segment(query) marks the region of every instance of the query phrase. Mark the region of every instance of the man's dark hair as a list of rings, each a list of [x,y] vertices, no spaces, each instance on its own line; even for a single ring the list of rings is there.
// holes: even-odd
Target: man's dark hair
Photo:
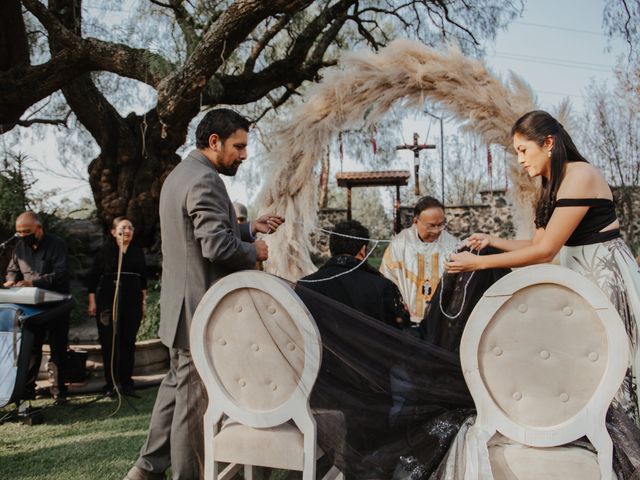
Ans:
[[[368,244],[368,240],[362,240],[349,238],[338,235],[330,235],[329,247],[332,256],[344,254],[355,256],[363,246]],[[368,229],[359,222],[354,220],[348,220],[337,223],[332,231],[335,233],[368,239],[369,233]]]
[[[223,108],[208,111],[198,125],[196,132],[196,147],[202,149],[209,147],[209,137],[213,134],[217,134],[223,142],[238,129],[249,131],[250,121],[238,113],[232,110]]]
[[[444,212],[445,208],[444,205],[440,201],[434,197],[430,196],[425,196],[420,198],[416,204],[414,208],[414,217],[418,217],[423,211],[427,209],[436,207],[437,208],[441,208]]]

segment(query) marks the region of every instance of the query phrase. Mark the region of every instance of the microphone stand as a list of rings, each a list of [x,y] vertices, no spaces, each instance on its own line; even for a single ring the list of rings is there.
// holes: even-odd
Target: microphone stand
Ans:
[[[0,244],[0,253],[4,251],[8,245],[21,235],[17,233],[13,235],[13,236],[1,243]]]

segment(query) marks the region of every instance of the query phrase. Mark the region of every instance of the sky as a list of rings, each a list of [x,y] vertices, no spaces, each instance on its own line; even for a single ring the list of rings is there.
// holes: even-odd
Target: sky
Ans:
[[[521,76],[531,85],[538,98],[540,107],[551,110],[565,98],[569,98],[575,111],[583,110],[585,89],[592,79],[612,83],[614,67],[618,58],[626,53],[627,46],[621,39],[610,40],[604,35],[602,27],[602,13],[604,5],[603,0],[525,0],[525,8],[522,16],[510,24],[507,30],[499,33],[494,45],[486,45],[487,54],[485,62],[492,71],[503,77],[512,71]],[[58,188],[60,192],[53,200],[59,200],[66,197],[74,201],[91,195],[88,183],[51,175],[36,168],[37,183],[35,187],[39,190]],[[440,127],[431,123],[429,138],[425,138],[429,119],[425,117],[405,120],[403,137],[410,141],[414,130],[421,133],[420,140],[435,143]],[[56,150],[51,143],[53,133],[46,141],[32,144],[27,151],[32,158],[46,158],[55,164]],[[248,189],[236,179],[226,177],[225,181],[232,199],[247,203],[252,199],[248,197]],[[399,152],[392,168],[411,168],[413,157],[411,152]],[[455,133],[455,124],[448,122],[444,126],[445,136]],[[240,168],[251,168],[251,158]],[[346,163],[345,169],[362,169]],[[438,156],[437,151],[429,151],[425,155]]]

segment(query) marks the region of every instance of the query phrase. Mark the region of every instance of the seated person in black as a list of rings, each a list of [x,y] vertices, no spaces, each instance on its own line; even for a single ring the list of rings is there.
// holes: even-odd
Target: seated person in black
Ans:
[[[330,238],[329,248],[332,256],[318,271],[299,280],[301,285],[353,308],[367,315],[397,328],[410,327],[410,316],[408,310],[396,285],[363,260],[366,255],[369,236],[369,230],[356,220],[337,223]]]
[[[70,292],[66,245],[60,237],[45,233],[40,219],[34,212],[26,211],[16,218],[16,232],[20,237],[12,255],[7,271],[4,287],[35,287],[66,294]],[[51,349],[51,363],[55,365],[57,373],[51,392],[57,403],[65,401],[67,388],[64,382],[66,371],[66,354],[68,343],[69,315],[65,315],[43,325],[28,325],[24,327],[32,330],[35,337],[33,356],[27,376],[24,399],[35,398],[35,383],[41,362],[43,342],[47,339]]]

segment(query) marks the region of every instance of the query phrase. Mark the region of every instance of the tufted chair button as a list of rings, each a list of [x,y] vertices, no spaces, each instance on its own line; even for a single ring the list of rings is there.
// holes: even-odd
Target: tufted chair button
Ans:
[[[268,307],[267,310],[270,314],[275,314],[276,312],[276,308],[272,305]]]
[[[561,393],[559,397],[561,402],[567,402],[569,399],[569,395],[566,393]]]
[[[541,358],[546,360],[547,359],[550,357],[550,352],[545,350],[543,350],[540,352],[540,356]]]
[[[291,342],[287,344],[287,346],[288,350],[292,351],[296,348],[295,347],[294,343],[291,343]]]
[[[493,352],[496,356],[500,356],[504,353],[503,352],[502,348],[498,347],[494,347],[493,350]]]
[[[526,304],[520,304],[518,307],[518,311],[521,313],[526,313],[528,309],[528,308]]]
[[[235,311],[239,313],[242,312],[243,308],[242,305],[236,305],[235,307]]]
[[[569,316],[572,315],[573,311],[573,309],[571,307],[567,306],[563,308],[563,312],[565,316]]]
[[[519,392],[514,392],[512,396],[512,398],[516,401],[520,401],[522,398],[522,394]]]
[[[239,378],[238,383],[240,386],[241,387],[245,387],[246,385],[246,381],[244,379],[240,379]]]
[[[220,338],[218,341],[219,344],[223,346],[224,346],[228,343],[227,342],[224,338]]]
[[[277,390],[277,384],[275,382],[271,382],[269,385],[269,386],[273,391]]]
[[[255,343],[251,345],[251,349],[255,352],[259,351],[259,346]]]
[[[598,353],[594,352],[590,352],[588,355],[588,359],[593,362],[597,361],[599,357]]]

